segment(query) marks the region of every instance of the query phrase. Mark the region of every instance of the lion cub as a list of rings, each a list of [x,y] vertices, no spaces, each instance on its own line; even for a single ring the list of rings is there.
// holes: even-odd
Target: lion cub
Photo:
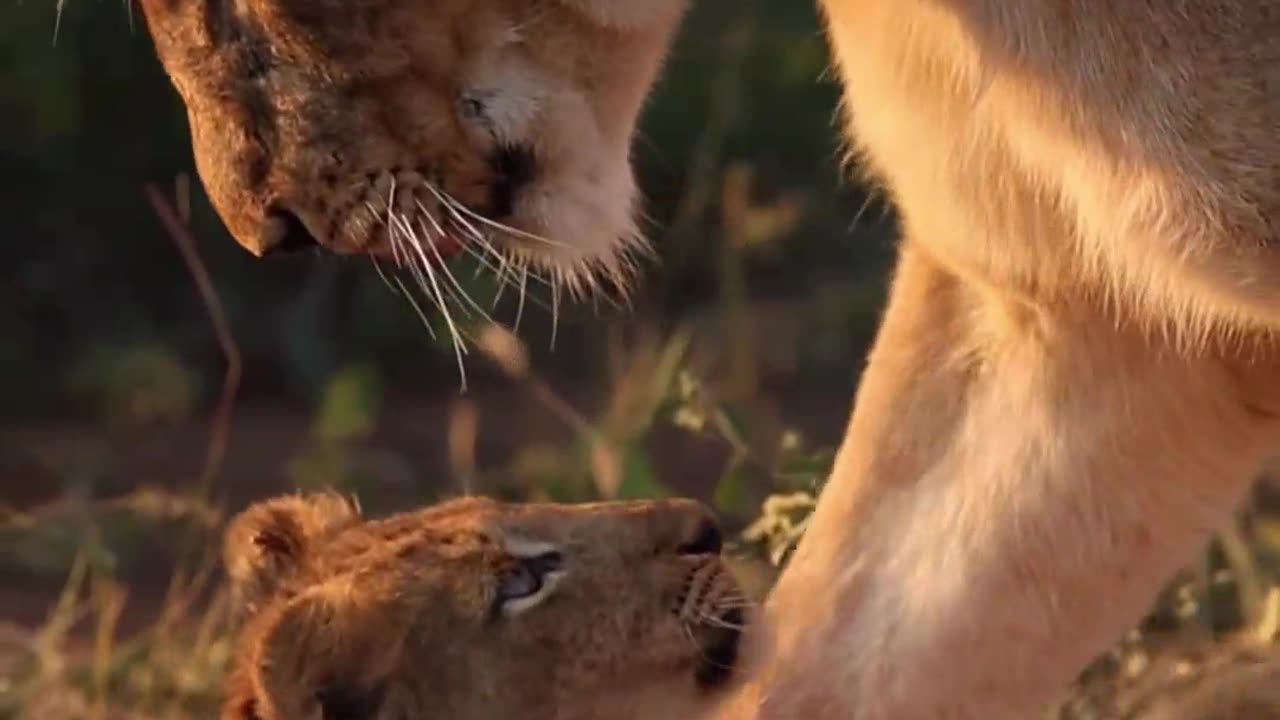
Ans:
[[[246,615],[222,713],[223,720],[400,719],[434,717],[461,720],[693,717],[720,696],[731,680],[746,610],[742,592],[719,558],[722,535],[706,508],[688,499],[571,505],[502,503],[472,496],[381,519],[365,519],[352,501],[330,493],[274,498],[254,505],[233,520],[226,534],[225,559],[237,605]]]

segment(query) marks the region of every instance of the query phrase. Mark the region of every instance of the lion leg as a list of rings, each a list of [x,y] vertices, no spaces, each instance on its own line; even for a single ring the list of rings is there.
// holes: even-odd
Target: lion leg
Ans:
[[[1085,664],[1141,617],[1163,580],[1191,555],[1230,514],[1277,435],[1277,421],[1241,400],[1241,373],[1221,356],[1188,354],[1117,324],[1087,305],[1037,306],[954,276],[909,243],[903,253],[881,330],[865,371],[849,429],[808,531],[768,602],[765,627],[775,624],[734,717],[885,720],[1028,718],[1056,698]]]

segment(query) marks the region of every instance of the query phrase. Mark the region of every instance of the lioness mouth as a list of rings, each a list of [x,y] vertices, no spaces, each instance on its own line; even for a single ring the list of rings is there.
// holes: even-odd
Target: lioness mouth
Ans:
[[[704,628],[701,657],[695,672],[695,677],[698,687],[709,690],[721,686],[730,678],[737,662],[742,631],[744,624],[744,614],[741,608],[734,607],[727,610]]]

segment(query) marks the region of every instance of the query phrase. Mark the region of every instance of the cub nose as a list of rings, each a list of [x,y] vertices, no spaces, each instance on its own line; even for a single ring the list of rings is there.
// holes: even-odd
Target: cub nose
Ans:
[[[723,544],[723,537],[719,526],[715,519],[707,515],[703,515],[689,531],[688,539],[678,546],[677,550],[680,554],[689,555],[715,555],[721,552]]]
[[[299,251],[319,246],[318,242],[295,213],[278,206],[271,206],[267,212],[262,239],[261,250],[261,257],[269,257],[295,254]]]

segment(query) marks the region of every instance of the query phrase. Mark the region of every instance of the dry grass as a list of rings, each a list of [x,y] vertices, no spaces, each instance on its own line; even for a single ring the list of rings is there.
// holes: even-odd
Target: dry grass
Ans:
[[[62,591],[42,625],[32,630],[9,623],[0,625],[0,718],[36,720],[114,719],[161,720],[209,716],[215,709],[231,647],[233,627],[219,569],[213,552],[224,513],[191,497],[148,491],[89,509],[104,522],[107,516],[126,514],[168,538],[176,532],[205,540],[205,550],[174,575],[162,602],[140,629],[122,633],[119,623],[129,601],[128,590],[87,542],[75,556]],[[1062,720],[1148,717],[1145,713],[1220,682],[1234,671],[1266,664],[1280,668],[1275,642],[1280,614],[1280,591],[1255,564],[1248,572],[1260,573],[1245,584],[1217,549],[1201,571],[1187,570],[1171,580],[1141,627],[1133,630],[1083,673],[1070,699],[1045,716]],[[746,560],[753,553],[782,565],[802,530],[814,499],[809,492],[793,492],[766,499],[761,516],[743,531],[737,555]],[[6,537],[55,523],[66,507],[54,505],[40,515],[11,516],[0,528]],[[1250,582],[1267,590],[1255,616],[1246,615],[1237,588]],[[756,566],[745,569],[762,591],[774,576]],[[1250,542],[1250,550],[1266,543]]]
[[[191,568],[176,570],[155,613],[150,615],[138,631],[121,632],[120,622],[129,601],[129,588],[114,575],[109,553],[95,541],[85,539],[74,556],[64,586],[39,627],[32,629],[12,623],[0,624],[0,717],[36,720],[117,719],[162,720],[208,716],[215,708],[231,642],[227,602],[213,550],[223,513],[194,497],[153,491],[136,493],[113,501],[80,508],[73,517],[95,530],[124,519],[143,524],[153,543],[185,537],[202,541],[203,546]],[[5,537],[49,528],[70,511],[62,502],[36,513],[10,517],[1,528]],[[101,535],[92,531],[83,534],[89,539]]]
[[[763,593],[803,533],[817,490],[829,467],[832,448],[811,448],[760,402],[762,328],[741,284],[743,248],[780,234],[798,211],[790,199],[763,209],[750,203],[750,174],[739,168],[716,179],[726,123],[742,80],[727,61],[685,198],[671,231],[674,236],[694,233],[696,219],[718,198],[726,237],[720,274],[725,279],[715,322],[724,343],[698,343],[689,325],[610,342],[609,399],[598,414],[575,408],[534,371],[525,346],[496,324],[473,330],[480,351],[576,438],[569,445],[531,450],[501,469],[478,467],[476,445],[482,431],[473,406],[459,400],[447,438],[451,467],[463,490],[480,485],[529,499],[582,500],[662,493],[666,489],[644,461],[644,443],[657,426],[675,426],[720,443],[728,456],[715,490],[715,503],[726,516],[749,520],[736,553],[749,582]],[[216,485],[230,430],[241,357],[186,225],[186,183],[181,181],[173,203],[152,188],[147,195],[191,273],[227,365],[223,388],[213,413],[209,452],[197,477],[184,492],[136,491],[114,500],[91,502],[69,498],[37,510],[0,515],[0,547],[30,548],[75,539],[62,591],[38,625],[0,622],[0,719],[59,720],[95,719],[164,720],[213,716],[235,631],[215,552],[226,512],[208,501],[208,490]],[[1171,579],[1146,620],[1083,673],[1070,699],[1048,715],[1059,720],[1136,717],[1153,702],[1213,681],[1226,668],[1273,660],[1280,608],[1269,525],[1255,518],[1227,530],[1201,564]],[[112,529],[124,525],[151,545],[181,538],[177,569],[158,604],[139,608],[111,558],[123,551],[112,546]],[[745,24],[728,35],[731,54],[749,40],[753,28]],[[340,465],[341,441],[326,445],[321,465]],[[130,630],[123,621],[132,609],[145,619]],[[762,486],[778,494],[761,498],[753,494]]]
[[[216,706],[235,631],[215,552],[226,512],[206,499],[216,479],[230,426],[238,371],[234,341],[218,330],[230,370],[214,415],[208,459],[185,493],[141,489],[114,500],[91,502],[69,498],[36,510],[0,515],[0,542],[7,547],[34,547],[53,538],[79,538],[62,591],[38,627],[0,623],[0,718],[39,720],[116,719],[159,720],[210,716]],[[574,407],[535,372],[521,340],[497,325],[474,332],[483,355],[540,403],[549,421],[561,423],[576,439],[564,447],[545,448],[536,467],[519,460],[504,468],[478,468],[475,445],[481,431],[473,406],[458,402],[447,437],[451,464],[464,489],[475,483],[529,499],[583,500],[657,494],[667,491],[641,459],[645,440],[657,426],[676,427],[722,444],[728,455],[714,495],[722,513],[748,521],[734,554],[750,586],[764,593],[802,534],[832,457],[832,448],[812,448],[783,422],[763,422],[749,399],[759,395],[758,369],[748,357],[754,345],[742,338],[741,313],[724,313],[733,341],[717,352],[697,347],[689,327],[667,333],[641,332],[628,341],[614,338],[608,400],[594,415]],[[1217,681],[1228,669],[1274,661],[1280,594],[1276,587],[1275,516],[1253,511],[1222,533],[1202,562],[1171,580],[1145,621],[1083,673],[1070,698],[1047,716],[1059,720],[1142,717],[1145,709]],[[115,571],[112,529],[124,525],[147,543],[173,544],[184,548],[165,596],[135,629],[125,630],[121,621],[130,607],[129,588]],[[200,286],[210,287],[180,225],[172,232]],[[204,293],[216,328],[219,313],[216,293]],[[155,193],[152,200],[172,219],[179,216]],[[761,486],[777,493],[762,498],[751,494]]]

